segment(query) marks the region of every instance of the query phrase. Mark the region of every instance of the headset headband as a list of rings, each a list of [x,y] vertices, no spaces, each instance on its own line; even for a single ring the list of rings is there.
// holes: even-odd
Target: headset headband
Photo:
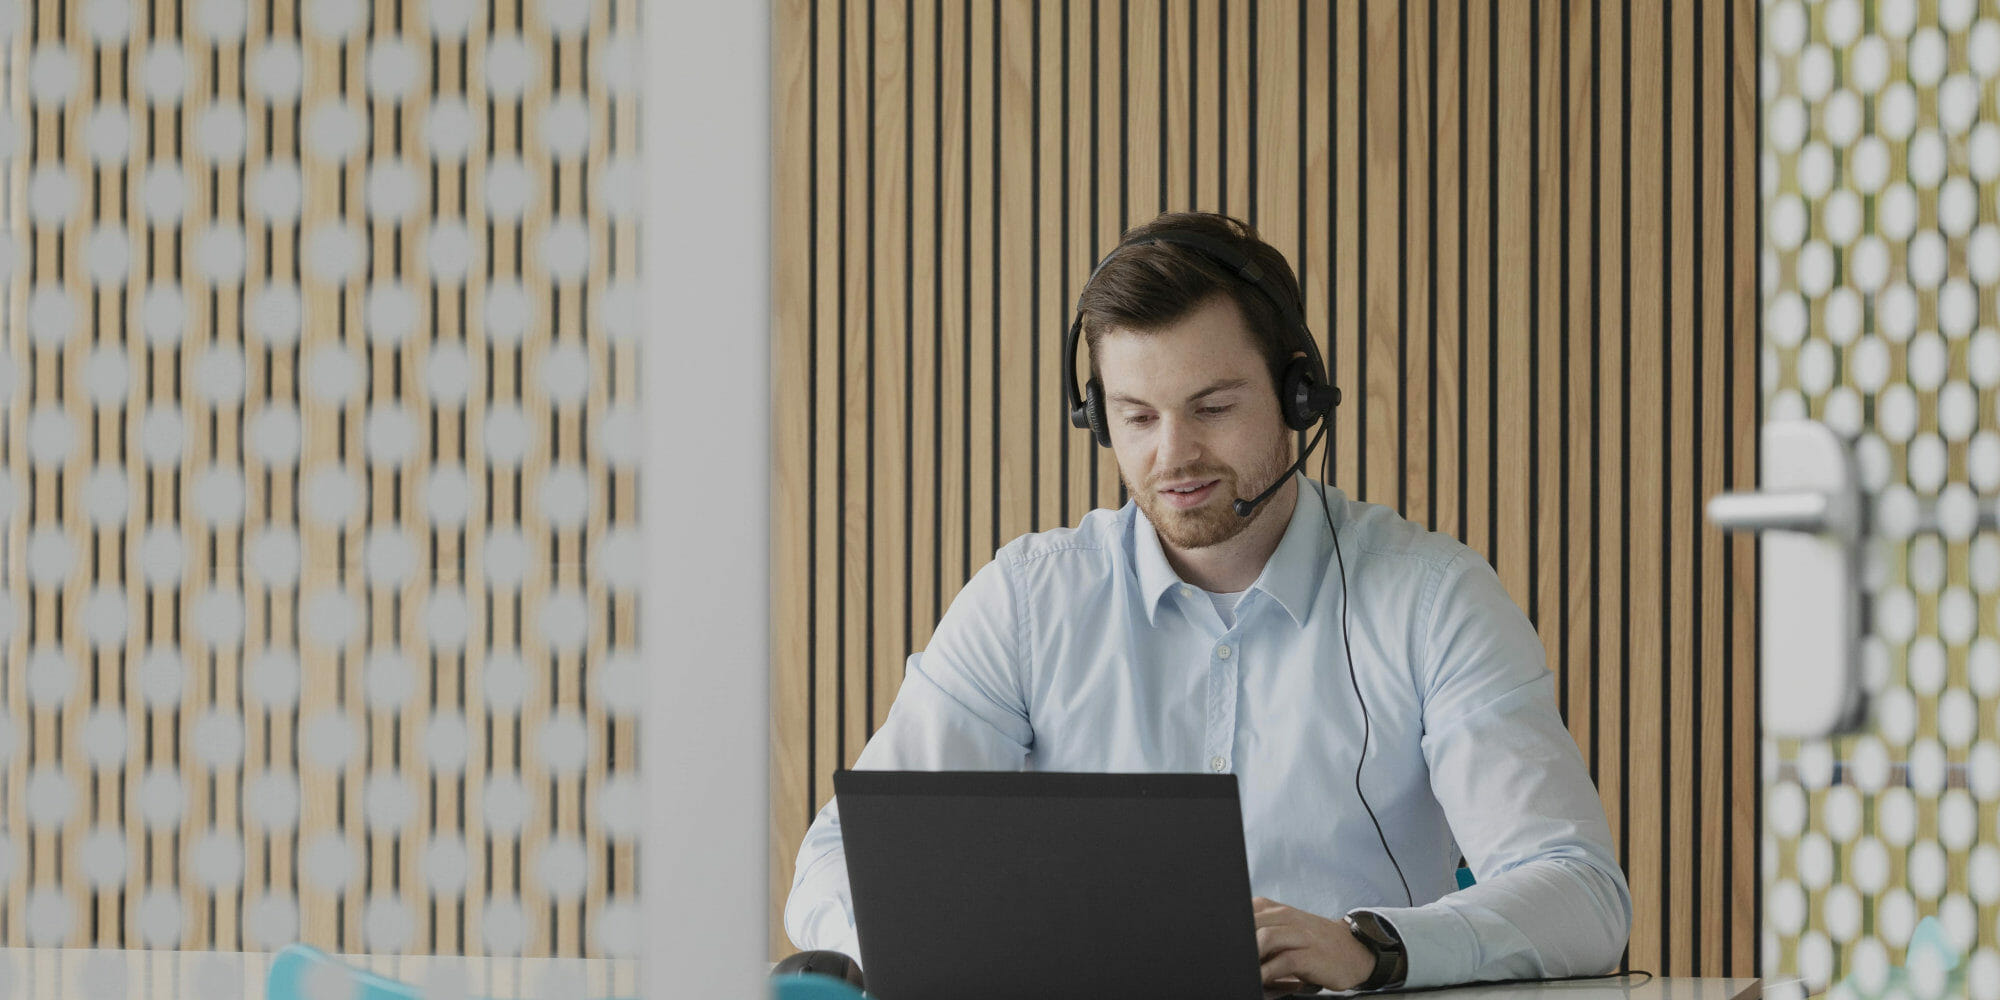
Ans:
[[[1330,385],[1327,370],[1315,339],[1307,328],[1296,304],[1276,286],[1275,279],[1233,247],[1205,233],[1182,229],[1164,229],[1118,244],[1098,261],[1080,291],[1073,320],[1065,336],[1063,352],[1067,369],[1064,386],[1066,408],[1070,411],[1072,423],[1081,428],[1089,428],[1088,420],[1082,417],[1084,398],[1077,379],[1078,345],[1081,339],[1082,300],[1091,284],[1105,265],[1124,249],[1150,243],[1163,242],[1191,249],[1222,265],[1239,279],[1255,288],[1277,307],[1292,347],[1306,354],[1311,376],[1321,387]]]

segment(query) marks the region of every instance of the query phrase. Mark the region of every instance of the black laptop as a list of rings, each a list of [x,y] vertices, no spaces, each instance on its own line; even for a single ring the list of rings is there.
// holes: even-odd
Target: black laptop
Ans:
[[[1262,1000],[1261,976],[1236,779],[1233,775],[837,771],[834,779],[867,993],[884,1000],[998,1000],[1141,997],[1163,1000]]]

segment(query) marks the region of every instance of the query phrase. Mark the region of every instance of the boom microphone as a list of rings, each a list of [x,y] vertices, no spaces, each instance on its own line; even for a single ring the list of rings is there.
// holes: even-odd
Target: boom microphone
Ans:
[[[1240,517],[1248,518],[1266,500],[1301,469],[1326,432],[1326,422],[1322,421],[1319,431],[1290,468],[1255,498],[1249,500],[1237,499],[1232,502],[1233,511]]]

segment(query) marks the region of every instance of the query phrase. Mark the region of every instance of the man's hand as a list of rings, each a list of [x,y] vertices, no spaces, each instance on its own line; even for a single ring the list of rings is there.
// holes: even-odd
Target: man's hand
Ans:
[[[1270,987],[1310,993],[1321,987],[1337,990],[1352,989],[1371,976],[1375,963],[1374,954],[1354,937],[1344,920],[1330,920],[1262,897],[1252,899],[1263,984]]]

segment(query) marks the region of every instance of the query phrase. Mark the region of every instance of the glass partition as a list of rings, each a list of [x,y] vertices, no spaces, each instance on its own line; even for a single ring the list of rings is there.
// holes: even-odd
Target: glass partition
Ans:
[[[305,0],[0,0],[0,329],[0,935],[17,985],[48,948],[267,953],[293,942],[355,955],[631,959],[638,949],[638,628],[636,291],[638,0]]]

